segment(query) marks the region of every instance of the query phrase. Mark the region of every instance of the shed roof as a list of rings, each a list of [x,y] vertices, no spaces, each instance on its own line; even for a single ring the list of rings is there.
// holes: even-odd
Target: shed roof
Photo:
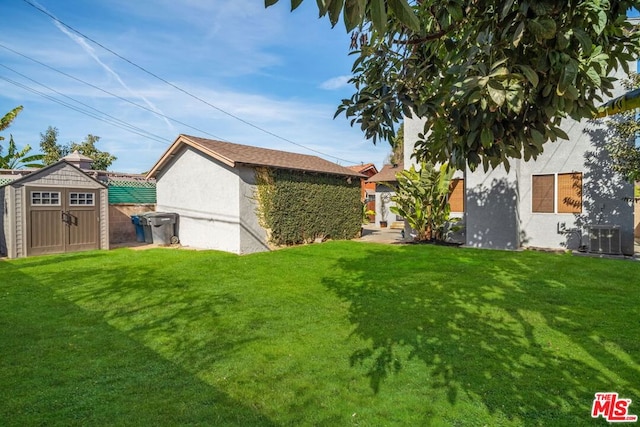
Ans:
[[[259,166],[347,176],[366,177],[363,175],[350,169],[315,156],[263,148],[219,141],[181,134],[148,173],[147,177],[155,177],[160,170],[164,167],[181,147],[187,145],[231,167],[236,167],[240,165]]]
[[[402,162],[398,164],[385,164],[380,172],[370,177],[367,181],[370,182],[397,182],[396,174],[404,170],[404,166]]]

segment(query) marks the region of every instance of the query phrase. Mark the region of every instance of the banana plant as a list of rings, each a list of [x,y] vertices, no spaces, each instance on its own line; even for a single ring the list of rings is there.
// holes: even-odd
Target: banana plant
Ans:
[[[417,234],[416,241],[443,240],[444,229],[449,218],[450,210],[448,199],[450,184],[454,171],[445,163],[438,167],[428,162],[421,162],[419,171],[412,165],[410,169],[400,172],[397,176],[397,192],[391,199],[395,202],[395,206],[390,207],[390,211],[405,218],[409,225]]]
[[[38,154],[28,155],[32,148],[28,144],[19,151],[15,143],[12,134],[10,137],[6,155],[0,157],[0,169],[36,168],[41,168],[44,166],[42,162],[44,158],[44,154]]]

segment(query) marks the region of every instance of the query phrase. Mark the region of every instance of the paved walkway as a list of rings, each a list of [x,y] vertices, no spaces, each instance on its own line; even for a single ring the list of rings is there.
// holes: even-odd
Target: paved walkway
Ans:
[[[355,240],[368,242],[385,243],[394,243],[398,244],[408,242],[402,238],[400,229],[380,228],[372,224],[363,225],[363,236]],[[634,251],[637,257],[640,255],[640,238],[636,238]]]
[[[402,237],[402,229],[380,228],[372,224],[368,224],[363,226],[363,232],[361,237],[355,240],[368,242],[383,243],[405,243]]]

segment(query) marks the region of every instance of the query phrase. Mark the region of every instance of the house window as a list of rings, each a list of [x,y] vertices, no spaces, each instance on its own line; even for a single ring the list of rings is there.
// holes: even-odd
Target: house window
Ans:
[[[557,175],[557,207],[558,213],[582,213],[582,173],[565,173]]]
[[[94,193],[90,193],[70,192],[69,195],[69,204],[75,206],[81,205],[86,206],[94,206]]]
[[[554,175],[534,175],[532,183],[532,211],[535,213],[554,213]]]
[[[40,206],[44,205],[55,206],[60,205],[60,192],[38,191],[31,191],[31,205]]]
[[[562,174],[534,175],[532,178],[532,212],[537,213],[582,213],[582,173],[560,173]]]
[[[449,196],[450,212],[464,212],[464,179],[453,179],[450,184],[449,192]]]

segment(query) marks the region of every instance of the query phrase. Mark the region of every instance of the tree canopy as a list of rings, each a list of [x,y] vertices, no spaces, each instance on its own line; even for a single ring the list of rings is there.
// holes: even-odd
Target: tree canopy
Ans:
[[[98,137],[89,133],[81,143],[71,142],[67,144],[59,144],[57,141],[59,133],[57,128],[49,126],[45,132],[40,134],[41,138],[40,147],[44,154],[44,163],[48,165],[54,163],[72,152],[77,151],[81,154],[93,159],[92,170],[107,170],[117,158],[108,152],[99,150],[96,146],[100,139],[99,135]]]
[[[348,31],[356,30],[361,36],[353,38],[356,47],[351,82],[356,90],[353,96],[342,101],[335,115],[343,113],[375,143],[380,140],[391,141],[395,132],[395,125],[404,117],[417,117],[425,121],[424,132],[416,145],[416,157],[434,162],[448,162],[455,168],[509,166],[509,159],[534,159],[542,153],[546,142],[568,137],[560,127],[562,119],[569,117],[577,120],[593,117],[604,96],[610,96],[613,85],[612,71],[620,66],[628,73],[628,62],[636,60],[640,50],[640,36],[626,17],[628,9],[640,7],[640,1],[574,0],[561,1],[549,0],[317,0],[320,16],[328,16],[333,26],[342,18]],[[291,9],[297,8],[303,0],[291,0]],[[266,7],[279,0],[265,0]]]

